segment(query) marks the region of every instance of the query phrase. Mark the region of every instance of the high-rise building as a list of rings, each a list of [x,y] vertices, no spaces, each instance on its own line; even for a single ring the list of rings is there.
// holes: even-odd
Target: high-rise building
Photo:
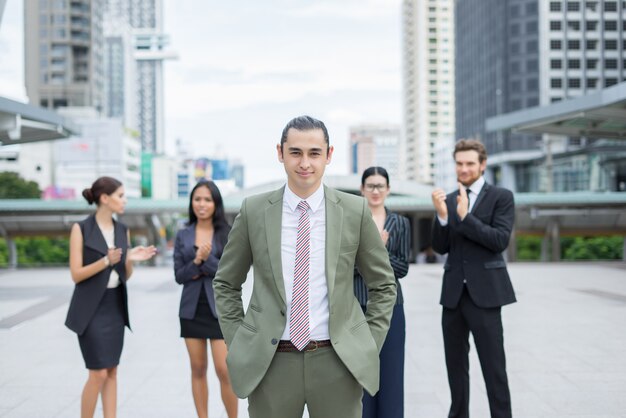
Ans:
[[[162,0],[107,0],[107,28],[111,28],[107,33],[107,68],[111,85],[108,103],[110,111],[120,113],[120,107],[125,105],[125,119],[129,127],[136,129],[140,138],[143,151],[153,154],[161,154],[165,151],[164,134],[163,60],[176,58],[176,54],[167,48],[169,44],[169,37],[163,33]],[[125,89],[123,97],[118,94],[123,85]],[[129,52],[131,51],[134,62],[130,61]],[[132,118],[128,115],[135,113]]]
[[[433,184],[435,177],[435,151],[439,141],[449,142],[454,137],[455,121],[455,101],[454,86],[455,74],[454,19],[454,0],[403,0],[403,49],[404,95],[404,139],[403,152],[405,175],[406,179],[428,184]]]
[[[360,175],[366,169],[371,166],[380,166],[384,167],[392,178],[399,178],[400,172],[399,168],[401,131],[399,127],[395,125],[362,125],[349,127],[350,137],[350,160],[349,164],[351,174],[356,174]]]
[[[485,143],[489,155],[488,176],[493,181],[517,191],[555,190],[560,191],[600,189],[603,185],[593,184],[594,170],[601,169],[602,160],[614,151],[615,144],[602,148],[610,142],[578,138],[570,138],[502,131],[498,132],[487,132],[484,125],[487,118],[588,94],[626,79],[625,59],[626,3],[621,0],[564,0],[550,1],[528,0],[465,0],[456,2],[456,138],[478,138]],[[548,153],[553,162],[547,171],[545,162]]]
[[[104,80],[103,53],[103,3],[89,0],[55,1],[24,1],[25,79],[26,91],[31,103],[46,108],[54,108],[70,106],[89,106],[101,111],[103,104]]]

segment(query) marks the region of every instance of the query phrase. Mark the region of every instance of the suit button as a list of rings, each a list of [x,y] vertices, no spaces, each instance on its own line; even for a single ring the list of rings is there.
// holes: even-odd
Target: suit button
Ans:
[[[271,344],[274,345],[276,345],[278,342],[278,340],[274,338],[271,340]]]

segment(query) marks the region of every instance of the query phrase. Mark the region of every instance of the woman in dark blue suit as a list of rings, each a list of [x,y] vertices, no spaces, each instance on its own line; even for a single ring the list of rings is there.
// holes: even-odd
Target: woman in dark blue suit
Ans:
[[[112,177],[101,177],[82,193],[89,204],[95,203],[97,207],[96,213],[71,226],[69,260],[71,275],[75,285],[66,320],[66,326],[78,334],[80,347],[89,375],[81,396],[81,418],[93,417],[99,395],[101,396],[104,417],[116,416],[117,394],[117,370],[123,345],[125,325],[130,328],[128,313],[126,283],[133,271],[133,261],[149,260],[157,252],[153,246],[130,248],[130,239],[127,227],[113,218],[113,214],[123,214],[127,200],[122,183]]]
[[[403,418],[404,414],[403,408],[405,325],[405,319],[403,307],[403,298],[399,279],[406,276],[409,267],[410,251],[410,226],[407,218],[390,211],[384,206],[385,200],[390,191],[388,173],[383,167],[370,167],[363,172],[361,182],[361,193],[366,198],[374,220],[378,228],[389,254],[390,263],[394,271],[397,287],[397,298],[392,317],[389,330],[380,354],[380,388],[376,395],[372,397],[364,391],[363,402],[363,418]],[[367,303],[367,288],[356,268],[354,282],[355,294],[365,312]]]
[[[177,232],[174,254],[174,265],[176,282],[183,285],[179,314],[181,327],[181,335],[185,340],[190,359],[192,378],[192,392],[198,416],[204,418],[208,417],[207,348],[207,338],[210,342],[212,357],[220,384],[222,400],[229,418],[235,418],[237,414],[238,399],[231,388],[226,362],[227,350],[217,318],[212,284],[222,252],[227,240],[230,226],[226,221],[222,198],[218,188],[212,181],[202,180],[192,189],[189,206],[189,221],[186,227]]]

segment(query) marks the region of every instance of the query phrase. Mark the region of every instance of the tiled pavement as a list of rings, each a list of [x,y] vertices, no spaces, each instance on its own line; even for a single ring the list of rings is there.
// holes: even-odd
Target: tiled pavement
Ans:
[[[519,302],[503,309],[506,348],[514,416],[523,418],[548,417],[609,418],[626,417],[626,265],[622,263],[583,263],[533,264],[515,263],[509,267]],[[63,326],[69,297],[73,286],[67,269],[26,269],[14,271],[0,270],[0,418],[79,417],[80,394],[86,374],[75,335]],[[130,283],[132,333],[128,331],[119,371],[118,418],[194,417],[186,349],[180,337],[177,315],[180,287],[174,283],[171,267],[138,268]],[[407,327],[405,390],[406,418],[445,418],[449,401],[440,328],[440,307],[438,303],[442,265],[412,265],[409,274],[403,281]],[[471,415],[477,418],[489,417],[485,391],[476,354],[471,350]],[[219,399],[217,380],[210,369],[210,417],[227,417]],[[239,417],[247,417],[246,401],[241,399]]]

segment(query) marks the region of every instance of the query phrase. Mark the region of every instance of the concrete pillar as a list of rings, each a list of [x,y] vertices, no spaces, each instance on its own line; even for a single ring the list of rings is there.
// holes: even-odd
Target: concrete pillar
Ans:
[[[551,244],[551,261],[560,261],[561,248],[560,241],[560,225],[557,218],[553,220],[550,236]]]
[[[8,237],[5,238],[7,244],[8,250],[8,257],[9,255],[8,263],[8,267],[12,269],[16,269],[18,266],[18,255],[15,241],[12,239]]]

